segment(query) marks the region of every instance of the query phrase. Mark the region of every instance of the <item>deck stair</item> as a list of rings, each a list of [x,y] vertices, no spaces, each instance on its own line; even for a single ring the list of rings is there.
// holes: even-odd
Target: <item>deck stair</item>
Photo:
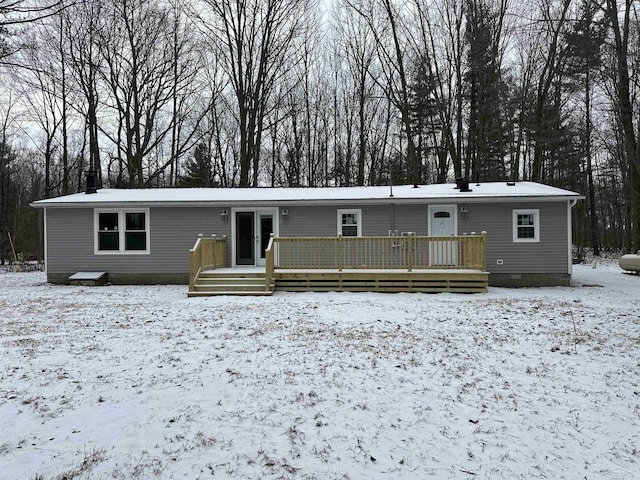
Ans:
[[[257,296],[272,295],[275,285],[273,282],[269,289],[265,289],[265,274],[262,272],[236,272],[209,270],[205,270],[200,273],[194,283],[194,291],[188,293],[189,297],[204,296],[229,295],[243,296],[244,295]]]

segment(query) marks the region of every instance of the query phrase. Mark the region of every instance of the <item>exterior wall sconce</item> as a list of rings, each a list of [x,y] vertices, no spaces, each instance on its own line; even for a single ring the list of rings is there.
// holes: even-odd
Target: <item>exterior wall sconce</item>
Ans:
[[[227,209],[223,209],[221,213],[221,218],[224,222],[225,221],[227,220],[229,215],[229,211]]]
[[[288,210],[289,209],[282,209],[281,212],[281,216],[286,219],[287,218],[289,213]]]
[[[468,220],[469,214],[469,210],[468,206],[464,205],[461,205],[459,211],[460,209],[460,214],[461,220],[465,221]]]

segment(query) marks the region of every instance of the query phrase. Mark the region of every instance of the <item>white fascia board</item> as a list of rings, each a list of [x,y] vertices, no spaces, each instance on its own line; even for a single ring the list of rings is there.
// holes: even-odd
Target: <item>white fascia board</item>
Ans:
[[[439,203],[457,204],[464,203],[502,203],[563,202],[569,200],[583,200],[585,196],[577,195],[547,196],[542,195],[538,196],[461,196],[439,197],[405,198],[396,197],[382,198],[325,199],[272,199],[261,201],[255,199],[247,200],[208,200],[146,201],[122,201],[114,202],[110,201],[70,202],[52,202],[45,204],[31,203],[32,208],[113,208],[146,207],[209,207],[216,206],[220,207],[227,206],[294,206],[333,205],[386,205],[391,204],[400,205],[405,204],[409,205]]]

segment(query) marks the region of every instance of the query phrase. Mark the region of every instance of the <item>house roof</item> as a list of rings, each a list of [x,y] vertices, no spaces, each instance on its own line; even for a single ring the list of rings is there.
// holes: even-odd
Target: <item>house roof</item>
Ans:
[[[262,188],[166,188],[144,189],[100,189],[94,194],[80,193],[32,202],[32,206],[37,208],[56,207],[119,207],[125,205],[173,206],[180,205],[221,205],[252,204],[267,205],[320,203],[324,204],[341,203],[421,203],[425,201],[457,203],[464,202],[494,202],[498,199],[514,201],[553,201],[585,198],[574,192],[534,182],[517,182],[513,185],[502,182],[488,182],[477,185],[472,183],[469,192],[461,192],[455,188],[455,184],[441,184],[421,185],[416,188],[410,185],[383,186],[342,187]]]

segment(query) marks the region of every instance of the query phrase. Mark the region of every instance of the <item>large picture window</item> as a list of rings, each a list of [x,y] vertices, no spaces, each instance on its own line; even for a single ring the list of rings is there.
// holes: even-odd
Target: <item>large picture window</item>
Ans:
[[[529,210],[513,210],[513,242],[539,242],[540,237],[539,216],[539,210],[535,209]]]
[[[95,254],[142,254],[149,253],[149,209],[137,209],[135,210],[96,210],[94,222],[96,226],[95,239]]]
[[[347,210],[341,208],[338,212],[338,233],[345,237],[349,236],[358,237],[362,236],[362,213],[360,209],[351,209]]]

